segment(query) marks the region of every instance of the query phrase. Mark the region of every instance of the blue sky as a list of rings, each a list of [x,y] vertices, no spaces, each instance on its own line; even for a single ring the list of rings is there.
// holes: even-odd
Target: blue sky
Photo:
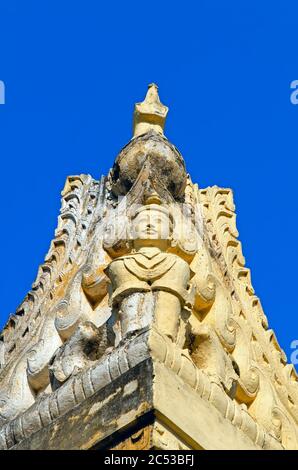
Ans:
[[[292,341],[298,339],[297,252],[297,203],[298,107],[290,102],[290,83],[298,78],[298,4],[294,1],[222,1],[202,0],[177,2],[164,0],[147,2],[125,1],[30,1],[0,0],[0,78],[6,85],[6,105],[0,105],[1,204],[1,278],[0,327],[15,309],[29,290],[52,239],[60,206],[60,193],[67,175],[89,173],[96,178],[107,172],[119,150],[131,138],[133,104],[143,99],[148,82],[158,83],[162,101],[170,107],[165,134],[181,151],[193,180],[203,187],[214,184],[233,188],[237,211],[237,223],[247,264],[251,268],[253,285],[281,345],[290,358]]]

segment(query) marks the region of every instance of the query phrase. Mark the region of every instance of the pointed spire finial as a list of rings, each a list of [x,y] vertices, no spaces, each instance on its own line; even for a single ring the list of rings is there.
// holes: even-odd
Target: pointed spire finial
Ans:
[[[168,108],[160,102],[158,91],[158,86],[155,83],[149,84],[147,93],[144,101],[140,103],[136,103],[134,113],[133,133],[133,137],[136,137],[147,132],[152,129],[159,133],[163,135],[163,131],[167,114],[168,112]]]

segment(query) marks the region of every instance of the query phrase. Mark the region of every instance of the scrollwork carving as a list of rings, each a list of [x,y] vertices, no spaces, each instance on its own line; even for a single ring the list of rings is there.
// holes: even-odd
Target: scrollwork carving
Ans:
[[[71,376],[76,374],[83,369],[101,358],[105,352],[108,344],[107,337],[106,326],[104,325],[98,329],[92,322],[85,322],[79,324],[72,336],[58,349],[52,358],[49,368],[51,380],[51,385],[54,390],[59,387]]]

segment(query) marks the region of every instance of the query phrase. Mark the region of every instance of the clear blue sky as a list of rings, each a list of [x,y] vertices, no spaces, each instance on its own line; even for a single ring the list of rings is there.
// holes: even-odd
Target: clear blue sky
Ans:
[[[290,82],[298,78],[298,1],[256,0],[245,1],[199,0],[178,2],[172,1],[61,1],[0,0],[0,79],[6,84],[6,104],[0,106],[1,206],[1,282],[0,325],[4,324],[10,312],[14,311],[29,289],[52,239],[60,206],[60,192],[68,174],[90,173],[95,179],[107,172],[119,150],[130,139],[133,104],[143,99],[148,83],[158,82],[162,101],[170,107],[165,135],[181,150],[194,181],[202,187],[215,184],[233,188],[238,215],[237,220],[247,264],[252,270],[252,281],[271,325],[275,329],[280,343],[290,357],[290,341],[298,339],[297,250],[297,201],[298,107],[290,103]]]

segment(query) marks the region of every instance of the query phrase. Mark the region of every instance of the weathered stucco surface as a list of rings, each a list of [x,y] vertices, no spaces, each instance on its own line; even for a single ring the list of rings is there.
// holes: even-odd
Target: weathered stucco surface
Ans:
[[[96,181],[88,175],[68,177],[62,193],[62,205],[55,236],[31,290],[14,315],[10,317],[0,337],[0,449],[7,449],[192,449],[298,449],[298,388],[296,371],[287,361],[268,322],[252,286],[238,237],[232,190],[215,186],[201,189],[190,180],[182,155],[162,134],[168,109],[160,103],[156,85],[150,85],[146,99],[136,105],[133,138],[120,152],[108,176]]]

